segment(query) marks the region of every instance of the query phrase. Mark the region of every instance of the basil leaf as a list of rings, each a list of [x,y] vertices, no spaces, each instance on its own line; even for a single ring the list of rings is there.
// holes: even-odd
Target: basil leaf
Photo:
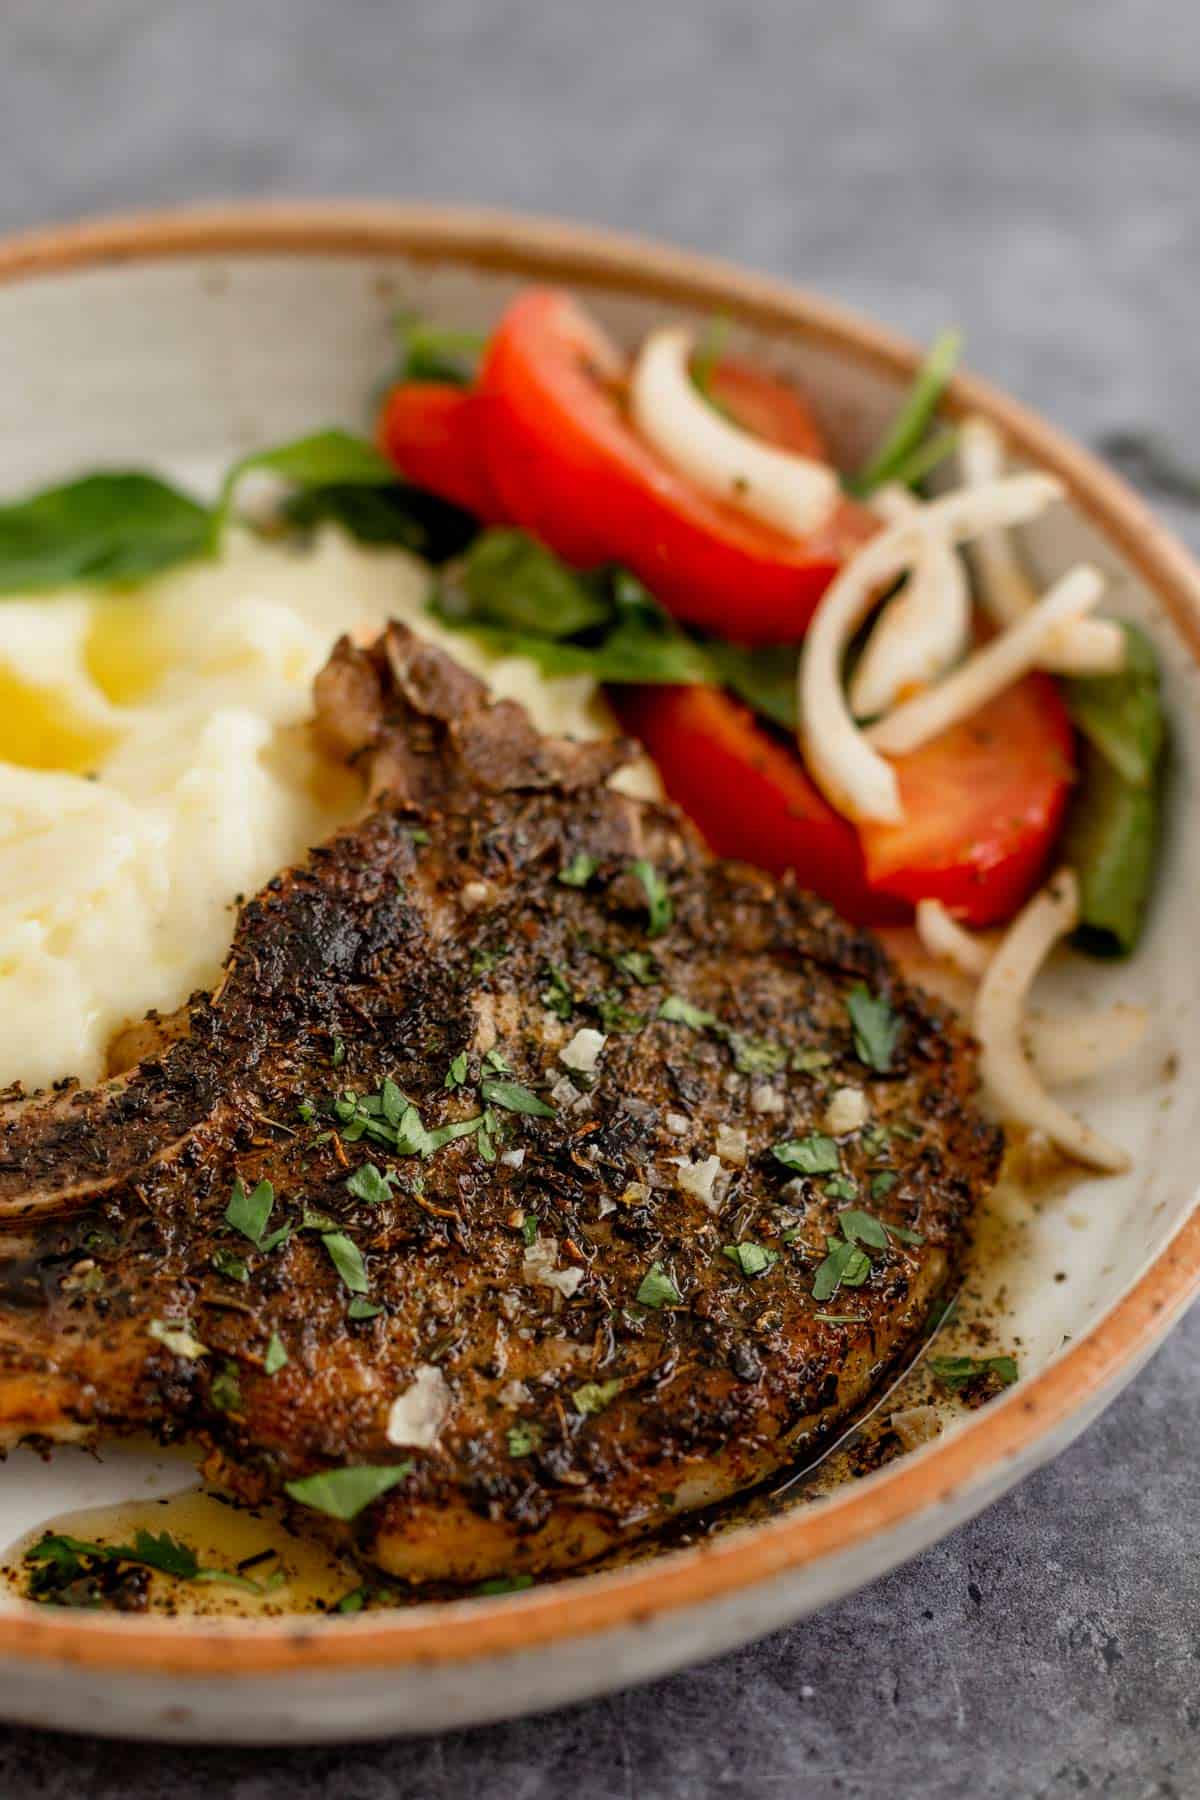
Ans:
[[[839,1224],[844,1237],[853,1242],[860,1242],[875,1248],[888,1248],[888,1232],[883,1223],[865,1211],[849,1209],[839,1212]]]
[[[273,1207],[275,1198],[273,1186],[268,1180],[260,1181],[248,1195],[240,1178],[235,1179],[230,1200],[224,1215],[226,1223],[259,1247]]]
[[[881,1073],[889,1073],[900,1030],[900,1022],[887,999],[882,996],[874,996],[863,983],[857,983],[850,992],[846,1004],[853,1031],[855,1053],[865,1065]]]
[[[641,1281],[635,1296],[637,1303],[650,1309],[657,1310],[682,1304],[682,1297],[676,1285],[660,1261],[654,1261]]]
[[[347,1180],[345,1186],[350,1194],[368,1204],[380,1204],[392,1198],[391,1189],[386,1175],[374,1163],[367,1163],[359,1167]]]
[[[77,583],[93,585],[136,582],[177,564],[206,554],[210,515],[204,506],[153,476],[137,472],[103,472],[43,491],[0,508],[0,593],[29,593]]]
[[[284,1483],[284,1491],[293,1499],[308,1507],[341,1521],[352,1520],[369,1505],[407,1476],[413,1467],[411,1459],[398,1464],[382,1466],[363,1465],[334,1469]]]
[[[914,453],[920,449],[943,393],[958,361],[962,343],[961,334],[955,330],[945,330],[934,340],[883,442],[859,473],[845,483],[849,491],[859,497],[867,497],[881,486],[902,478]]]
[[[751,1240],[734,1245],[723,1246],[722,1255],[736,1265],[744,1276],[756,1277],[770,1270],[779,1261],[779,1252]]]
[[[519,1082],[495,1078],[485,1078],[481,1081],[480,1090],[484,1101],[508,1110],[533,1116],[555,1117],[555,1109]]]
[[[861,1254],[850,1241],[844,1239],[833,1241],[826,1257],[815,1271],[812,1290],[813,1297],[820,1303],[831,1298],[841,1285],[852,1257]]]
[[[352,1293],[363,1294],[368,1291],[369,1285],[361,1253],[357,1245],[344,1232],[337,1231],[322,1234],[322,1242],[346,1288]]]
[[[772,1147],[773,1156],[785,1167],[803,1174],[833,1174],[840,1171],[840,1155],[836,1140],[822,1133],[812,1133],[801,1139],[785,1140]]]
[[[334,485],[387,489],[396,483],[396,472],[392,464],[369,441],[334,427],[264,450],[253,452],[234,463],[226,474],[211,520],[210,544],[217,548],[230,517],[236,488],[245,473],[268,472],[300,488],[319,488]]]

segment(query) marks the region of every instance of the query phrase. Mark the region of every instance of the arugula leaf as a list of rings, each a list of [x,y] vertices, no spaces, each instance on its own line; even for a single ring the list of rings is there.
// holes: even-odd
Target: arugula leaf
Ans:
[[[637,878],[645,891],[648,911],[647,937],[654,938],[661,935],[669,928],[673,918],[673,906],[665,883],[652,863],[644,859],[637,859],[630,865],[631,871]]]
[[[380,1204],[392,1198],[392,1192],[387,1175],[372,1163],[363,1164],[346,1180],[345,1187],[350,1194],[368,1204]]]
[[[344,1232],[336,1231],[322,1234],[322,1242],[343,1283],[352,1294],[366,1294],[369,1286],[361,1253],[357,1245]]]
[[[907,473],[911,458],[920,449],[943,393],[958,361],[962,344],[961,334],[955,330],[943,330],[933,342],[883,442],[857,475],[845,482],[849,491],[863,499],[885,484],[899,480]]]
[[[480,1088],[483,1099],[489,1104],[527,1115],[550,1117],[555,1116],[555,1108],[518,1082],[497,1078],[485,1078],[481,1081]]]
[[[865,1065],[881,1073],[889,1073],[900,1030],[900,1022],[886,997],[873,995],[861,981],[853,987],[845,1003],[852,1027],[855,1053]]]
[[[412,1470],[413,1462],[409,1459],[397,1464],[379,1466],[359,1465],[333,1469],[284,1483],[284,1489],[289,1497],[314,1510],[341,1521],[351,1521],[370,1504],[405,1478]]]
[[[387,489],[396,483],[396,472],[392,464],[369,441],[337,428],[331,428],[249,454],[236,461],[226,473],[210,522],[210,546],[218,548],[231,515],[235,491],[243,476],[252,471],[272,474],[299,488],[321,488],[333,485]]]
[[[986,1358],[975,1358],[967,1355],[951,1357],[930,1357],[929,1367],[940,1381],[952,1391],[959,1391],[978,1376],[992,1374],[1005,1386],[1011,1385],[1017,1381],[1019,1372],[1016,1358],[1010,1354]]]
[[[227,1224],[250,1240],[257,1248],[260,1244],[274,1204],[274,1187],[268,1180],[260,1180],[248,1195],[240,1176],[234,1182],[232,1193],[224,1216]]]
[[[660,1261],[655,1261],[646,1272],[638,1288],[635,1298],[638,1304],[654,1310],[681,1305],[682,1297],[675,1283]]]
[[[840,1154],[836,1141],[827,1135],[814,1132],[803,1138],[782,1141],[772,1147],[772,1154],[786,1168],[808,1175],[832,1174],[840,1171]]]
[[[735,1264],[744,1276],[756,1277],[770,1270],[779,1261],[779,1252],[751,1240],[746,1240],[738,1244],[723,1246],[722,1255]]]
[[[290,1361],[287,1350],[277,1332],[272,1332],[264,1358],[263,1369],[266,1376],[273,1376]]]
[[[621,1391],[625,1383],[621,1377],[603,1383],[589,1382],[576,1389],[572,1397],[577,1412],[585,1416],[598,1414],[607,1408]]]
[[[107,472],[90,475],[0,507],[0,594],[32,593],[70,584],[106,585],[135,582],[205,553],[209,526],[209,509],[157,478],[140,472]]]

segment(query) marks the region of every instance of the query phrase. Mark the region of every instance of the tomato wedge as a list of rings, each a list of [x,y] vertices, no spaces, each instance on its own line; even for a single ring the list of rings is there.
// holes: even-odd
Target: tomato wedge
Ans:
[[[899,825],[869,824],[859,830],[872,889],[913,903],[922,898],[936,898],[965,923],[977,927],[1001,923],[1011,918],[1038,884],[1047,867],[1063,821],[1074,778],[1074,741],[1070,718],[1056,685],[1046,675],[1034,674],[1017,683],[973,715],[918,750],[894,759],[906,818]]]
[[[482,438],[488,481],[506,519],[532,532],[567,561],[582,567],[616,559],[631,568],[672,614],[700,628],[746,643],[795,641],[842,562],[877,527],[872,516],[849,500],[840,501],[828,525],[804,542],[784,535],[708,495],[668,467],[635,433],[622,406],[626,367],[620,353],[569,296],[556,290],[532,289],[520,296],[506,312],[489,343],[479,379],[489,405]],[[820,437],[798,398],[768,377],[727,370],[716,391],[736,413],[741,399],[747,423],[788,417],[780,442],[795,434],[810,452]],[[776,390],[772,404],[765,399],[767,383]]]
[[[385,397],[377,424],[377,443],[409,482],[461,507],[487,522],[498,522],[500,516],[486,477],[481,444],[481,397],[475,392],[445,382],[400,382]]]
[[[658,768],[668,795],[690,816],[716,854],[747,861],[777,875],[793,868],[802,885],[817,891],[855,923],[880,924],[906,919],[910,909],[902,902],[869,889],[860,841],[852,827],[828,805],[806,774],[798,754],[758,723],[750,710],[721,690],[703,685],[611,689],[610,699],[624,728],[641,741]]]

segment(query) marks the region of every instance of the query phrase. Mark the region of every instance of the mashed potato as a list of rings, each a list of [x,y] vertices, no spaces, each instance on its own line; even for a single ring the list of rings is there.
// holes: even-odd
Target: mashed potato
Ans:
[[[583,677],[545,679],[524,659],[491,657],[465,636],[439,629],[424,611],[429,571],[405,552],[360,548],[331,529],[305,552],[234,533],[220,562],[176,570],[132,594],[96,595],[79,590],[0,603],[0,1086],[17,1080],[32,1088],[70,1074],[89,1081],[104,1073],[108,1044],[122,1027],[154,1007],[167,1012],[214,979],[232,936],[233,904],[355,812],[361,798],[357,780],[320,757],[308,738],[312,680],[342,630],[370,637],[392,616],[415,624],[488,680],[496,693],[522,700],[542,729],[584,738],[608,732],[613,724],[596,686]]]

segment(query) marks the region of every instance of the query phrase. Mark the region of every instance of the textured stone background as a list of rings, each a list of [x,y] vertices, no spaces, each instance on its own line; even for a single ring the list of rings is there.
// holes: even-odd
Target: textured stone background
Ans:
[[[920,335],[951,319],[968,327],[971,361],[1084,438],[1151,422],[1199,457],[1197,299],[1200,282],[1200,7],[1188,0],[1016,0],[989,7],[956,0],[436,0],[420,6],[368,0],[5,0],[0,9],[0,227],[219,194],[373,194],[479,199],[589,218],[683,241],[806,281]],[[647,1797],[706,1794],[973,1797],[1200,1795],[1200,1607],[1196,1572],[1199,1313],[1080,1444],[980,1520],[886,1581],[765,1643],[647,1689],[554,1716],[425,1742],[286,1754],[145,1750],[22,1732],[0,1733],[0,1791],[7,1795],[159,1797],[383,1796]],[[1200,548],[1200,519],[1174,518]]]

